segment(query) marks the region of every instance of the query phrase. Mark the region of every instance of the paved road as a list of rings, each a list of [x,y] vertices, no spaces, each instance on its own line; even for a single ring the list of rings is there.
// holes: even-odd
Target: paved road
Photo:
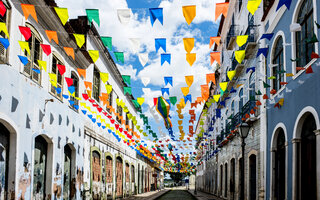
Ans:
[[[174,190],[167,192],[167,193],[160,197],[155,200],[196,200],[196,198],[191,195],[188,191],[184,190]]]

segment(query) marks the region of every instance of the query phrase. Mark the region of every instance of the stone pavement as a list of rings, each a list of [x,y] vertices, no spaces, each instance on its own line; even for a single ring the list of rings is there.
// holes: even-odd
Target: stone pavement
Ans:
[[[155,191],[139,194],[133,196],[128,198],[124,198],[127,200],[153,200],[157,198],[170,191],[169,189],[164,189],[160,191]]]
[[[197,191],[197,194],[194,194],[194,189],[189,189],[188,192],[192,194],[197,200],[222,200],[224,199],[215,196],[211,194],[202,192],[201,191]]]

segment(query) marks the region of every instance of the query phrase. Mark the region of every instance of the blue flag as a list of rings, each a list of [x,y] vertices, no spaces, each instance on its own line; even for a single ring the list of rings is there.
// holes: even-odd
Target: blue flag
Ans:
[[[286,6],[289,11],[292,0],[279,0],[279,2],[276,10],[277,12],[279,8],[280,9],[284,4]]]
[[[158,51],[160,48],[161,47],[165,53],[166,51],[166,38],[156,38],[155,41],[155,48],[157,53]]]
[[[169,64],[171,64],[171,54],[161,54],[161,65],[162,65],[166,62]]]
[[[28,64],[29,61],[27,57],[19,55],[18,56],[20,60],[22,64],[23,62],[23,66],[24,65]]]
[[[265,39],[269,40],[270,41],[274,34],[275,33],[265,33],[267,34],[263,34],[260,39],[260,40]]]
[[[166,93],[169,95],[169,88],[161,88],[162,96]]]
[[[154,22],[158,19],[161,24],[163,25],[163,8],[149,8],[150,14],[150,20],[153,27]]]
[[[6,50],[8,48],[10,44],[8,39],[4,38],[0,38],[0,41],[1,43],[4,47]]]
[[[262,54],[266,57],[267,57],[268,51],[268,47],[266,48],[262,48],[258,49],[257,56],[255,57],[259,57],[260,54]]]
[[[164,79],[165,85],[170,84],[172,87],[173,85],[173,78],[171,77],[164,77]]]

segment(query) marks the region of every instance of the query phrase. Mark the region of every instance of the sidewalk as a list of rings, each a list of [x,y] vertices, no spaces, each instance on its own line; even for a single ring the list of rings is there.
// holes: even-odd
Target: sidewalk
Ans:
[[[192,189],[189,189],[188,192],[194,196],[197,200],[224,200],[224,199],[217,197],[212,194],[202,192],[197,190],[197,194],[195,196],[194,191],[194,189],[190,190]]]
[[[170,191],[171,190],[165,189],[164,189],[160,191],[155,191],[139,194],[133,196],[128,198],[124,198],[127,200],[136,200],[138,199],[153,200],[157,198]]]

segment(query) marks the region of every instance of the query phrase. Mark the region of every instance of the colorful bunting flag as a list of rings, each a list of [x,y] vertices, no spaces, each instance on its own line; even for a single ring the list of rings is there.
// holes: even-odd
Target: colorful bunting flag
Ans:
[[[247,4],[247,8],[249,12],[253,15],[254,15],[254,14],[258,8],[261,3],[262,0],[249,0]]]
[[[67,68],[63,65],[57,64],[58,69],[61,75],[63,76],[64,72],[65,74],[66,69]]]
[[[212,74],[206,74],[206,83],[209,84],[210,82],[210,81],[214,84],[216,84],[215,73],[210,73]]]
[[[122,77],[124,81],[127,85],[131,85],[131,79],[130,75],[122,75]]]
[[[170,102],[174,105],[177,103],[177,97],[175,96],[171,97],[169,97]]]
[[[10,44],[8,39],[6,38],[0,38],[0,42],[4,47],[6,50],[8,48]]]
[[[279,2],[277,6],[276,11],[278,11],[278,9],[280,9],[284,4],[289,11],[291,4],[292,0],[279,0]]]
[[[109,79],[109,74],[108,73],[100,72],[100,77],[103,83],[106,83]]]
[[[155,48],[157,53],[159,49],[162,48],[165,53],[166,51],[166,38],[156,38],[155,41]]]
[[[142,66],[145,67],[146,63],[147,65],[148,59],[148,53],[140,53],[139,56],[139,60]]]
[[[138,97],[137,100],[137,101],[141,107],[142,103],[143,104],[145,99],[141,97]]]
[[[114,52],[115,57],[118,63],[119,62],[122,64],[124,64],[124,53],[122,52]]]
[[[173,85],[173,78],[171,77],[164,77],[164,79],[165,85],[170,84],[172,87]]]
[[[221,53],[219,52],[211,52],[210,54],[211,62],[211,66],[215,60],[220,66],[220,57]]]
[[[218,102],[220,98],[221,95],[219,94],[215,95],[213,95],[215,102]]]
[[[232,70],[234,71],[229,71],[228,70],[227,75],[230,81],[232,80],[236,73],[236,70]]]
[[[25,41],[18,41],[19,44],[23,52],[24,51],[26,50],[30,56],[30,52],[29,43]]]
[[[189,87],[182,87],[181,90],[184,96],[186,96],[189,92]]]
[[[77,44],[79,48],[81,48],[85,42],[85,36],[82,34],[73,34],[73,35],[75,38]]]
[[[210,50],[211,48],[214,43],[218,46],[220,45],[220,43],[221,37],[219,36],[215,36],[217,37],[210,37],[210,42],[209,46]]]
[[[68,86],[69,87],[73,85],[73,79],[68,77],[65,77],[66,82]],[[71,94],[72,94],[72,93],[71,92]]]
[[[158,19],[158,20],[163,26],[163,8],[149,8],[150,16],[150,20],[153,27],[154,22]]]
[[[267,57],[268,51],[268,47],[264,48],[259,48],[257,54],[256,58],[257,56],[258,58],[260,54],[262,54],[266,57]]]
[[[29,61],[27,57],[18,55],[19,58],[22,64],[24,65],[28,64]]]
[[[69,18],[68,11],[68,9],[66,8],[54,7],[55,10],[63,25],[65,25]]]
[[[184,6],[182,7],[183,13],[184,18],[185,18],[187,23],[188,23],[189,26],[195,17],[196,15],[196,7],[195,5],[191,5],[189,6]]]
[[[96,22],[99,27],[100,25],[99,10],[97,9],[86,9],[86,13],[88,18],[88,20],[91,26],[91,22],[94,21]]]
[[[31,37],[31,29],[28,27],[19,26],[19,29],[21,33],[24,37],[26,41],[30,39],[29,38]]]
[[[86,76],[86,70],[84,69],[77,68],[77,73],[78,71],[79,76],[82,76],[85,80]]]
[[[267,34],[263,34],[260,39],[260,40],[265,39],[269,40],[270,41],[274,35],[274,33],[265,33]]]
[[[188,65],[192,66],[196,60],[196,53],[187,53],[186,56],[186,61],[190,64]]]
[[[104,45],[104,46],[108,47],[109,50],[112,50],[112,37],[101,37],[101,40]]]
[[[53,39],[54,40],[56,44],[59,44],[57,33],[56,31],[45,30],[47,36],[50,43]]]
[[[43,70],[47,71],[47,62],[45,61],[37,60],[38,64],[40,67],[40,69],[45,69]]]
[[[237,36],[236,39],[236,43],[237,43],[239,47],[241,47],[247,42],[248,36],[249,35],[239,35],[241,36]]]
[[[33,17],[36,22],[38,22],[36,13],[34,5],[28,4],[21,4],[21,6],[23,13],[25,17],[25,20],[27,20],[30,15]]]
[[[171,54],[161,54],[161,65],[162,65],[166,62],[169,64],[171,64]]]
[[[71,47],[64,47],[64,49],[67,55],[70,56],[75,60],[75,58],[74,49]]]
[[[121,24],[125,25],[129,23],[131,16],[131,9],[118,9],[117,12],[118,18]]]
[[[194,38],[183,38],[184,47],[187,53],[190,53],[194,47]]]
[[[161,88],[161,92],[163,97],[166,92],[169,96],[169,88]]]
[[[5,15],[6,11],[6,6],[2,3],[4,2],[0,1],[0,13],[2,17]]]
[[[216,22],[218,18],[221,14],[224,15],[225,19],[227,16],[229,6],[229,2],[225,2],[227,3],[218,3],[216,4],[215,13],[215,20]]]
[[[227,88],[228,84],[228,82],[220,82],[219,84],[221,89],[222,89],[223,92],[225,92]]]
[[[88,50],[88,52],[94,64],[98,59],[99,57],[99,51],[97,50]]]
[[[124,87],[124,95],[125,95],[127,94],[132,95],[132,91],[131,87]]]
[[[191,87],[192,83],[193,85],[194,77],[192,75],[190,76],[185,76],[185,80],[188,86]]]
[[[241,64],[245,57],[245,50],[237,50],[239,51],[235,51],[235,58],[239,64]]]

